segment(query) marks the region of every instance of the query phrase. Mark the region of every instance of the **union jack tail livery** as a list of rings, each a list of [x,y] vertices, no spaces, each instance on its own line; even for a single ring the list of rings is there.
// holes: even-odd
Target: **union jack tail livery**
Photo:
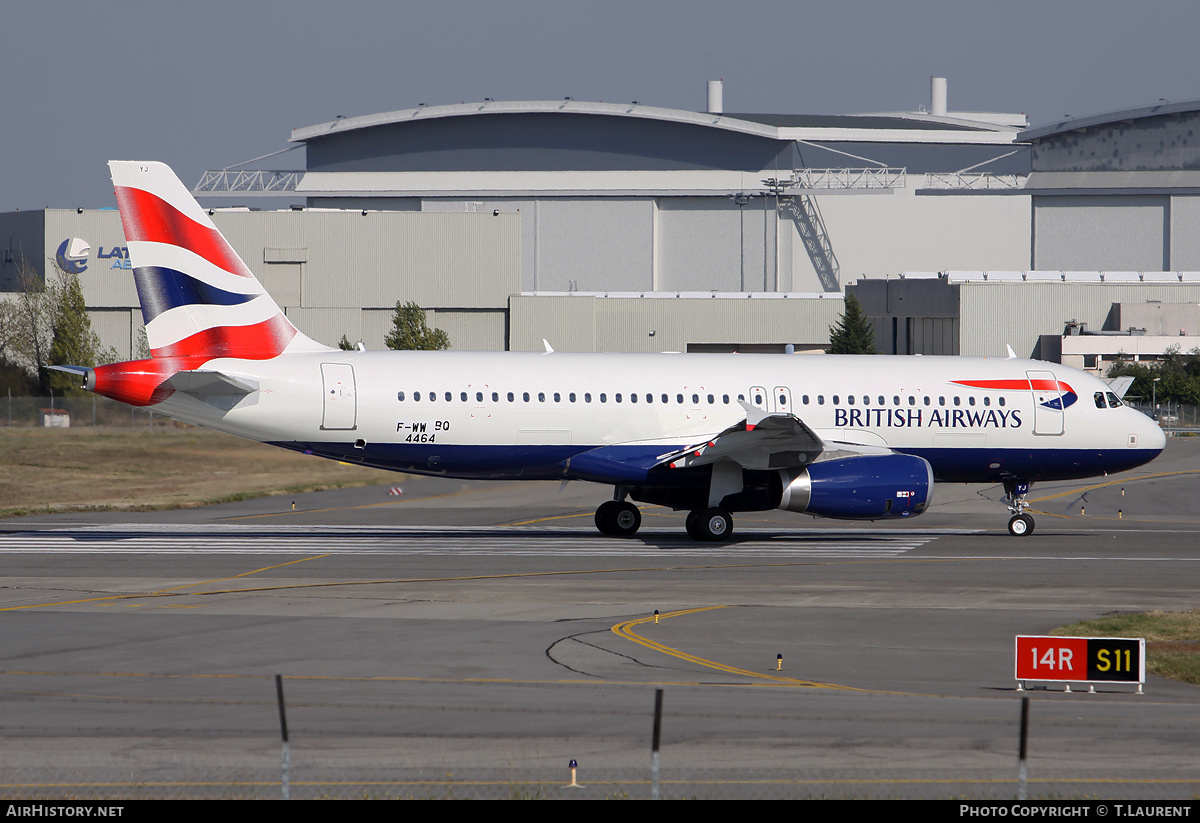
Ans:
[[[215,358],[270,359],[286,351],[323,349],[297,331],[169,167],[161,163],[112,161],[110,167],[152,355],[156,358]]]
[[[299,333],[168,166],[157,162],[110,161],[110,167],[152,357],[148,360],[99,367],[87,376],[89,389],[134,405],[158,404],[175,390],[165,381],[179,372],[195,370],[213,359],[269,360],[287,352],[319,352],[327,349]]]

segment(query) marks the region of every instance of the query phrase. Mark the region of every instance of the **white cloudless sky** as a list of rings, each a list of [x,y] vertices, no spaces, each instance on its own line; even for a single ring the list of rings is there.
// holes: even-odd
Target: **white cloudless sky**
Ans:
[[[186,4],[129,0],[70,2],[9,3],[0,16],[3,120],[0,148],[0,210],[114,206],[106,165],[108,159],[157,159],[171,164],[190,187],[205,169],[217,169],[286,147],[290,130],[347,116],[466,101],[555,99],[598,100],[703,110],[708,79],[724,79],[726,112],[843,113],[909,110],[928,104],[930,76],[948,77],[950,110],[1024,112],[1032,125],[1155,102],[1200,98],[1200,3],[1167,0],[1064,0],[840,2],[786,2],[782,0],[605,0],[598,2],[523,0],[441,0],[437,3],[217,0]],[[255,165],[262,168],[301,168],[303,149]]]

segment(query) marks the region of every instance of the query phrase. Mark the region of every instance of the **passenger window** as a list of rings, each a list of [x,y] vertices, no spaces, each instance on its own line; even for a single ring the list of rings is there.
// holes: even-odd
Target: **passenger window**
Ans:
[[[998,402],[1000,406],[1004,406],[1006,405],[1006,401],[1004,397],[1000,396],[998,399]]]
[[[499,394],[496,392],[492,392],[491,397],[491,398],[493,402],[498,402],[499,400]]]
[[[604,403],[606,403],[606,393],[600,393],[599,398],[599,402]]]
[[[824,405],[825,400],[823,395],[817,395],[817,404],[820,405]]]
[[[507,394],[507,398],[508,402],[514,402],[515,398],[513,392],[508,392]]]
[[[570,392],[568,396],[569,402],[574,403],[576,402],[576,395],[574,392]]]
[[[590,393],[585,393],[584,396],[584,402],[586,403],[590,403],[592,402],[592,398]]]
[[[463,402],[467,402],[468,398],[468,396],[466,392],[465,391],[460,393],[460,401]],[[482,398],[480,394],[480,399],[483,399]]]
[[[482,402],[484,398],[484,396],[482,392],[477,392],[476,394],[476,398],[477,402]]]
[[[931,405],[931,397],[926,395],[923,399],[924,404],[927,406]]]
[[[638,396],[635,392],[630,394],[630,399],[631,403],[637,403],[638,401]]]
[[[677,403],[681,405],[684,401],[684,396],[681,394],[677,394]]]
[[[986,407],[990,406],[990,396],[984,396],[983,401],[984,406]]]
[[[561,401],[561,396],[559,392],[555,392],[553,395],[553,399],[555,403],[557,403]]]
[[[699,395],[697,394],[693,394],[692,397],[692,402],[693,406],[698,406],[699,404]]]
[[[847,399],[848,405],[854,405],[854,395],[849,395]],[[836,395],[834,399],[836,405],[838,399]]]
[[[545,402],[545,393],[543,392],[539,392],[537,396],[539,402]]]
[[[621,403],[622,401],[622,394],[620,393],[616,393],[615,396],[615,402],[617,403]]]
[[[802,404],[804,405],[808,405],[810,401],[808,395],[802,395]]]
[[[528,392],[524,392],[522,395],[524,403],[525,402],[529,402],[530,400],[530,396]]]
[[[708,394],[707,397],[707,403],[710,405],[714,404],[714,397],[712,394]]]
[[[669,402],[669,396],[665,393],[661,395],[661,401],[664,405],[665,404]]]
[[[451,392],[447,391],[446,393],[445,391],[445,398],[446,402],[450,402],[452,400],[452,396]],[[464,398],[465,400],[465,395]]]
[[[428,393],[428,397],[429,401],[434,402],[435,402],[437,398],[436,393],[432,391]]]
[[[398,401],[403,402],[404,402],[405,398],[405,394],[403,391],[399,391],[397,397]]]
[[[722,396],[724,404],[728,405],[730,401],[729,395],[727,394],[726,394]]]

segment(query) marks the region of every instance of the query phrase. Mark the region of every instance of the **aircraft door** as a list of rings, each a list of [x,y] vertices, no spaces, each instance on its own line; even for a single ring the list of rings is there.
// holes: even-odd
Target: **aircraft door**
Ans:
[[[792,411],[792,407],[790,391],[787,387],[778,386],[773,389],[772,395],[773,407],[773,412],[790,414]]]
[[[323,388],[323,416],[321,430],[352,430],[356,428],[356,393],[353,367],[348,364],[326,363],[321,365]]]
[[[1063,435],[1064,429],[1063,392],[1054,374],[1047,371],[1027,371],[1034,403],[1033,434],[1038,435]]]

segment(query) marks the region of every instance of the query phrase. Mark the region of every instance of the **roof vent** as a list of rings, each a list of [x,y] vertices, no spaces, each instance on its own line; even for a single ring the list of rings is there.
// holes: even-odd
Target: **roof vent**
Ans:
[[[947,79],[943,77],[931,77],[931,114],[935,116],[944,117],[947,115]]]
[[[711,114],[723,114],[723,80],[717,80],[715,81],[708,81],[707,88],[707,111]]]

